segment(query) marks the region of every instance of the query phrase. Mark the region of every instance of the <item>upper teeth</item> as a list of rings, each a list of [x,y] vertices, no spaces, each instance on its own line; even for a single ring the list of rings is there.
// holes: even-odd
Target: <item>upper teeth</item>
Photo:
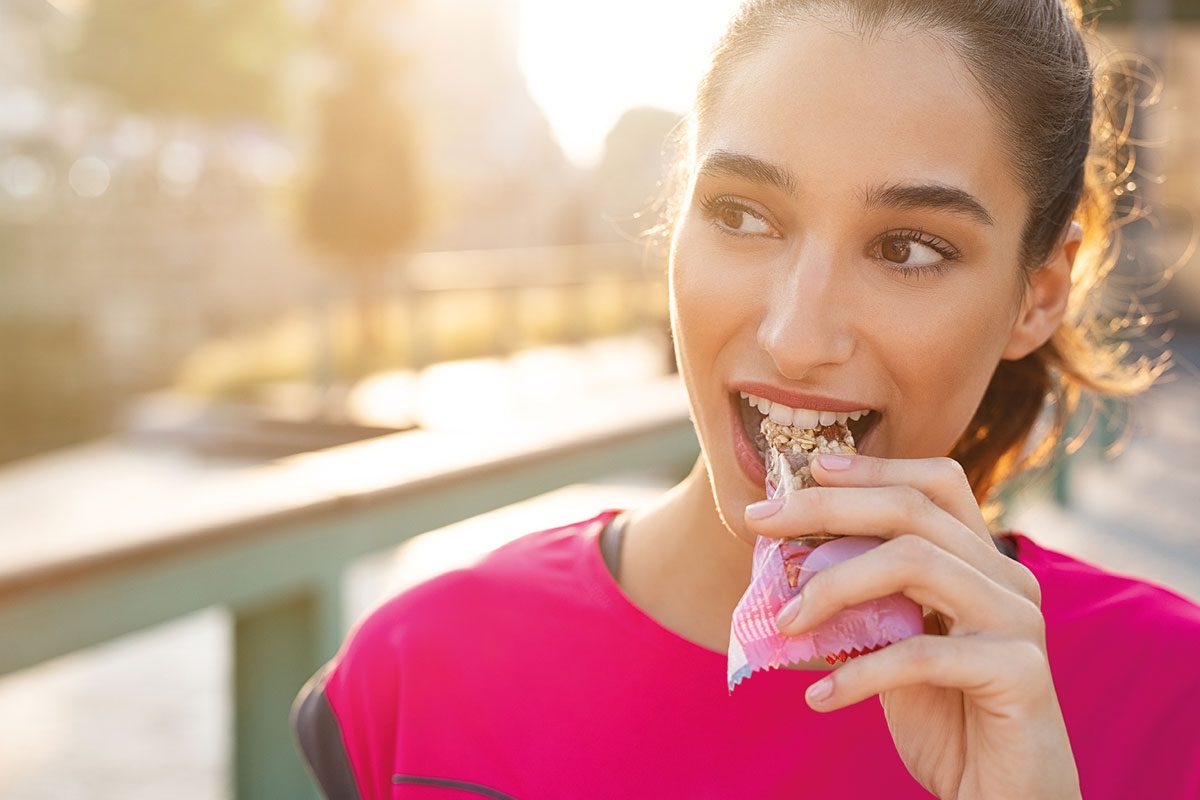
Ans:
[[[871,409],[864,409],[846,413],[841,413],[789,407],[745,392],[740,392],[741,397],[775,422],[782,425],[789,425],[800,428],[814,428],[820,425],[845,424],[849,420],[858,420],[870,413]]]

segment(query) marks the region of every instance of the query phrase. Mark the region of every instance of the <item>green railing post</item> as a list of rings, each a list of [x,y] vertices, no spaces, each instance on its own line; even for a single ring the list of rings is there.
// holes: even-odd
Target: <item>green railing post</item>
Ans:
[[[1056,504],[1060,507],[1065,509],[1070,507],[1071,503],[1070,480],[1071,460],[1074,455],[1063,455],[1053,468],[1052,489],[1052,495]]]
[[[1104,398],[1101,402],[1101,415],[1098,441],[1101,457],[1110,449],[1114,447],[1121,437],[1121,431],[1118,426],[1122,421],[1121,406],[1111,398]]]
[[[335,652],[340,638],[340,584],[332,579],[305,592],[268,605],[236,610],[234,628],[234,796],[240,800],[255,798],[297,798],[319,797],[300,759],[288,724],[291,702],[305,681]]]

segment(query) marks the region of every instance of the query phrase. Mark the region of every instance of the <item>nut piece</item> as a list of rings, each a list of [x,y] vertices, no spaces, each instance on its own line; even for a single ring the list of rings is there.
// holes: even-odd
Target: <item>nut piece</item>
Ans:
[[[772,495],[777,496],[813,485],[808,460],[814,454],[825,453],[852,454],[856,452],[852,433],[845,425],[839,424],[819,426],[815,428],[801,428],[779,424],[768,417],[763,419],[760,429],[762,436],[766,443],[765,459],[769,485],[776,487]]]

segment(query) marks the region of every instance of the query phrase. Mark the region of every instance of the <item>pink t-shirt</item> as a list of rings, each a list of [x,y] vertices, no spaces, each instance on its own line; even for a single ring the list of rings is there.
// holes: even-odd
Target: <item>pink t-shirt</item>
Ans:
[[[589,520],[525,536],[498,549],[479,564],[434,578],[391,599],[360,622],[333,661],[305,688],[310,698],[321,693],[354,790],[325,788],[333,796],[428,799],[480,796],[526,800],[641,798],[930,798],[899,759],[876,697],[827,714],[810,710],[804,690],[828,671],[775,670],[756,674],[731,694],[726,685],[726,655],[697,645],[666,629],[631,603],[607,570],[598,547],[598,534],[617,511],[610,509]],[[1200,799],[1200,606],[1162,587],[1106,571],[1014,534],[1018,557],[1041,583],[1050,663],[1087,800]],[[322,759],[304,746],[310,764]]]

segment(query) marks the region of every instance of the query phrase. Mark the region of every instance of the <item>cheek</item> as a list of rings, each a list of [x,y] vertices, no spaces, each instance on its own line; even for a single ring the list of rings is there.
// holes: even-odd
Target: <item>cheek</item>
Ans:
[[[911,457],[934,457],[949,452],[974,415],[1008,338],[1006,306],[999,298],[999,293],[976,291],[959,292],[913,314],[912,308],[896,322],[895,335],[888,338],[888,360],[904,401],[904,419],[900,420],[901,450]]]
[[[669,270],[669,296],[672,328],[682,371],[686,365],[713,365],[718,350],[734,336],[753,306],[746,297],[737,296],[746,291],[745,281],[737,279],[738,269],[722,261],[719,255],[695,242],[696,237],[688,235],[687,225],[679,229],[676,246],[672,249]]]

